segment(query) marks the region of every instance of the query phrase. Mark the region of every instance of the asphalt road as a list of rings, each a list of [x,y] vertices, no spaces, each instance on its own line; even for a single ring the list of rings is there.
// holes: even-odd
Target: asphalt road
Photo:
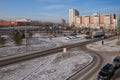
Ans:
[[[67,79],[65,80],[90,80],[91,77],[95,74],[96,74],[96,70],[97,72],[101,66],[103,62],[103,60],[102,56],[97,53],[94,51],[87,49],[85,45],[81,47],[79,47],[79,48],[84,51],[90,54],[93,58],[93,62],[84,69],[81,71],[81,70],[77,72],[73,75],[71,76]]]
[[[81,70],[77,72],[73,75],[68,78],[67,80],[97,80],[97,75],[100,70],[104,65],[108,63],[112,63],[114,58],[115,57],[119,55],[120,53],[120,52],[113,52],[115,51],[111,52],[109,52],[105,51],[107,52],[103,51],[105,52],[101,51],[96,51],[88,49],[87,49],[85,45],[81,47],[79,47],[79,48],[84,51],[90,53],[90,54],[93,58],[94,59],[92,63],[84,69],[81,71]],[[119,75],[120,70],[119,69],[111,80],[114,80],[118,77],[120,77],[120,73]],[[112,39],[114,39],[113,37]]]

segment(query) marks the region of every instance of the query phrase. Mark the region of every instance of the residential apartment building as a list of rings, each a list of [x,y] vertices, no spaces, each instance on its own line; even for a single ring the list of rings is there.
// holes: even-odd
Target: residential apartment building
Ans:
[[[79,16],[79,12],[75,9],[70,9],[69,12],[69,26],[73,26],[75,23],[75,17],[78,16]]]
[[[73,21],[74,22],[69,21],[69,24],[71,24],[75,26],[76,27],[88,27],[93,28],[102,27],[106,29],[115,29],[116,27],[116,23],[115,25],[116,21],[115,23],[116,17],[116,15],[114,14],[101,14],[95,13],[91,15],[83,16],[73,14],[75,13],[71,14],[73,13],[69,13],[69,15],[76,15],[71,18],[75,19],[71,21]],[[70,9],[71,11],[73,10],[71,9]],[[70,17],[69,19],[71,19]]]
[[[117,21],[118,21],[117,24],[119,30],[120,28],[120,14],[119,17]]]

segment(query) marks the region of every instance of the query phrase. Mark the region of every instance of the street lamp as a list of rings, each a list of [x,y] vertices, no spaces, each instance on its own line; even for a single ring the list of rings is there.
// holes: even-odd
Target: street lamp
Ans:
[[[25,25],[25,33],[26,45],[25,50],[27,53],[28,49],[28,41],[29,35],[28,35],[26,23],[24,23]]]

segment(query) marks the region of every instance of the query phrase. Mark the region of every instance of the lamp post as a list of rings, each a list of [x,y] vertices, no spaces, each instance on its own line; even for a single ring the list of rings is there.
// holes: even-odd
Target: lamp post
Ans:
[[[26,23],[25,24],[25,33],[26,45],[25,50],[27,53],[28,49],[28,41],[29,35],[28,35]]]

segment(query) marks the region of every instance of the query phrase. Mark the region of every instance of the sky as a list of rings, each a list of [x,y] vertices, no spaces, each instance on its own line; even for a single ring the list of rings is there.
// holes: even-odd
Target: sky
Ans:
[[[20,19],[25,18],[33,20],[49,21],[54,22],[60,22],[61,20],[62,19],[66,19],[64,20],[68,21],[69,13],[69,9],[77,9],[80,13],[80,15],[90,15],[97,12],[98,13],[108,14],[112,13],[119,14],[120,12],[120,0],[0,0],[0,19],[10,19],[8,20],[16,19]]]

